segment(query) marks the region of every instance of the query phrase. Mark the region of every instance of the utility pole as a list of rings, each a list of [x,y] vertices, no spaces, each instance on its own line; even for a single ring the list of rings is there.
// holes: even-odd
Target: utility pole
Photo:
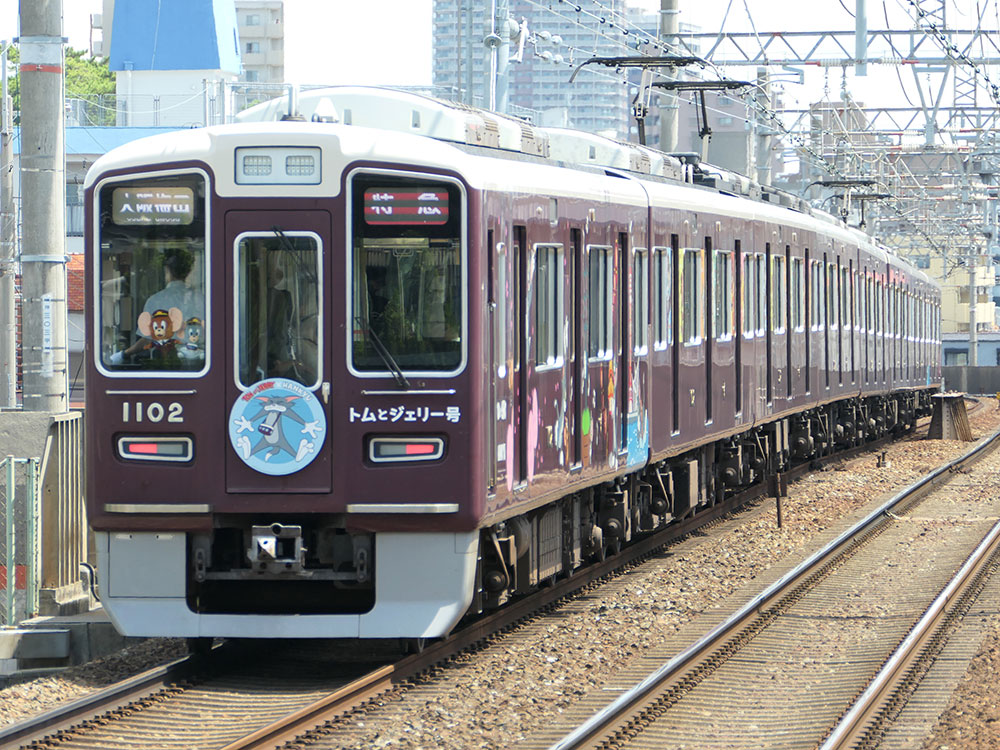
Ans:
[[[969,366],[974,367],[978,366],[978,342],[977,319],[977,289],[976,280],[978,259],[974,254],[970,254],[969,259],[969,319],[970,341],[968,362]]]
[[[68,410],[67,303],[65,232],[64,123],[64,58],[62,30],[62,0],[20,0],[21,165],[22,225],[22,326],[23,404],[26,411],[61,412]]]
[[[855,17],[856,21],[855,42],[855,74],[858,76],[867,76],[867,63],[866,65],[868,44],[867,33],[867,9],[866,11],[867,0],[856,0],[856,8]]]
[[[15,296],[16,217],[13,190],[13,116],[12,103],[8,91],[8,57],[9,45],[5,44],[0,60],[2,67],[2,93],[0,97],[0,196],[0,321],[0,403],[0,407],[11,408],[16,407],[17,363],[16,315]]]
[[[486,106],[492,111],[506,114],[508,107],[508,87],[511,38],[516,35],[519,26],[510,18],[509,7],[509,0],[492,0],[491,29],[484,41],[487,51],[487,68],[488,78],[487,82],[488,102]]]
[[[771,126],[765,119],[763,113],[769,110],[771,106],[770,85],[768,72],[766,68],[760,66],[757,70],[757,87],[754,95],[757,103],[755,119],[756,140],[755,149],[756,161],[755,165],[757,182],[762,185],[770,185],[772,181],[771,166],[772,133]]]
[[[678,100],[676,94],[669,94],[664,97],[666,104],[660,106],[660,134],[659,149],[664,152],[673,152],[677,150],[678,131]],[[661,0],[660,21],[660,38],[664,43],[672,45],[676,43],[676,36],[679,28],[678,11],[678,0]],[[668,81],[674,78],[676,74],[669,67],[665,75]]]

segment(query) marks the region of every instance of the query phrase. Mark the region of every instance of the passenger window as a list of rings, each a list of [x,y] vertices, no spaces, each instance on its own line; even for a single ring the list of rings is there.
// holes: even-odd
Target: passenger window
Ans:
[[[496,313],[496,361],[498,368],[498,375],[503,378],[506,374],[508,326],[507,322],[508,306],[510,302],[510,291],[507,287],[507,280],[508,274],[506,249],[504,243],[498,243],[496,248],[497,288]]]
[[[837,272],[837,268],[835,264],[831,263],[827,265],[826,292],[826,322],[831,330],[837,329],[837,320],[838,304],[837,306],[838,292],[837,287],[839,278]]]
[[[588,310],[589,316],[589,337],[588,356],[592,359],[609,359],[611,355],[611,341],[612,327],[610,318],[611,310],[610,304],[612,276],[611,259],[611,248],[606,246],[589,246],[588,250],[589,298]]]
[[[538,245],[536,249],[535,284],[535,296],[536,312],[535,361],[538,366],[555,366],[561,364],[562,358],[561,335],[563,318],[562,257],[562,246]]]
[[[654,311],[654,345],[656,349],[664,349],[670,342],[672,331],[672,324],[671,317],[673,294],[671,279],[671,252],[670,248],[659,247],[654,249],[653,281],[655,298]]]
[[[805,277],[804,258],[791,258],[789,288],[791,311],[791,327],[798,332],[804,330],[805,322],[805,291],[804,287]]]
[[[754,256],[748,253],[742,257],[741,299],[742,333],[747,337],[752,337],[755,329],[755,322],[754,318],[755,310],[754,296],[756,288],[756,283],[754,277]]]
[[[101,366],[107,371],[134,374],[138,371],[202,374],[206,369],[208,348],[206,227],[205,222],[206,179],[198,173],[161,177],[142,177],[106,183],[100,187],[98,198],[100,205],[95,272],[98,280],[98,342],[95,349]]]
[[[809,311],[810,319],[809,324],[812,331],[822,330],[824,323],[825,300],[824,295],[824,266],[822,261],[812,261],[810,270],[811,274],[810,283],[810,300]]]
[[[841,326],[846,330],[850,327],[849,313],[850,284],[848,268],[840,267],[840,287],[839,289]]]
[[[646,353],[648,346],[649,304],[649,284],[648,280],[649,268],[649,255],[645,249],[636,249],[634,256],[633,291],[633,323],[634,327],[633,336],[634,351],[637,355]]]
[[[682,262],[680,272],[681,282],[683,286],[683,302],[681,310],[682,341],[687,344],[695,344],[700,343],[702,336],[702,329],[704,297],[702,291],[705,287],[704,282],[702,263],[702,249],[685,249],[682,254]]]
[[[714,300],[714,337],[723,340],[731,339],[733,334],[733,304],[734,300],[733,279],[733,253],[729,251],[715,251],[715,270],[713,296]]]
[[[772,312],[772,330],[776,333],[784,333],[787,325],[786,314],[786,287],[785,258],[781,256],[772,256],[772,276],[771,280],[772,298],[771,302]]]
[[[757,305],[755,326],[757,335],[760,336],[765,333],[767,320],[767,275],[766,254],[758,253],[756,256],[756,281],[757,285],[756,300]]]
[[[320,374],[319,361],[321,347],[320,312],[320,261],[322,250],[318,235],[276,229],[270,233],[243,234],[237,241],[236,303],[237,307],[236,329],[238,377],[241,386],[248,387],[261,380],[274,377],[288,378],[309,387],[317,386]]]

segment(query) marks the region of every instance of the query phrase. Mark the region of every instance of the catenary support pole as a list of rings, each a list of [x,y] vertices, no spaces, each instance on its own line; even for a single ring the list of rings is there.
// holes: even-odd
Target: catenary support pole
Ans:
[[[28,411],[60,412],[68,410],[67,299],[65,234],[64,121],[64,46],[62,34],[62,0],[20,0],[21,165],[22,227],[21,231],[23,406]]]
[[[678,97],[674,94],[669,94],[661,97],[660,114],[660,134],[659,147],[661,151],[672,152],[677,151],[678,135]],[[660,39],[667,44],[675,44],[679,26],[678,13],[678,0],[661,0],[660,21]],[[675,75],[670,68],[665,68],[665,75],[667,80],[672,79]]]

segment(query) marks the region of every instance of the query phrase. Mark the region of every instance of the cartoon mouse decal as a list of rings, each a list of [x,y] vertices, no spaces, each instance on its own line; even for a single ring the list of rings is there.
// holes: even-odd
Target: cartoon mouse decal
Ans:
[[[183,338],[183,316],[180,308],[172,307],[168,310],[158,309],[150,313],[145,311],[139,315],[138,328],[143,335],[150,340],[143,349],[152,350],[151,357],[164,357],[174,354],[179,338]]]

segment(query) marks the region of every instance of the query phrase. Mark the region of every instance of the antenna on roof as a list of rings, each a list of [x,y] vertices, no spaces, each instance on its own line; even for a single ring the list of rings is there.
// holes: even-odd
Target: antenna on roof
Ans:
[[[298,112],[298,99],[299,89],[297,84],[289,84],[288,97],[288,110],[286,114],[281,117],[281,121],[305,121],[305,118]]]

